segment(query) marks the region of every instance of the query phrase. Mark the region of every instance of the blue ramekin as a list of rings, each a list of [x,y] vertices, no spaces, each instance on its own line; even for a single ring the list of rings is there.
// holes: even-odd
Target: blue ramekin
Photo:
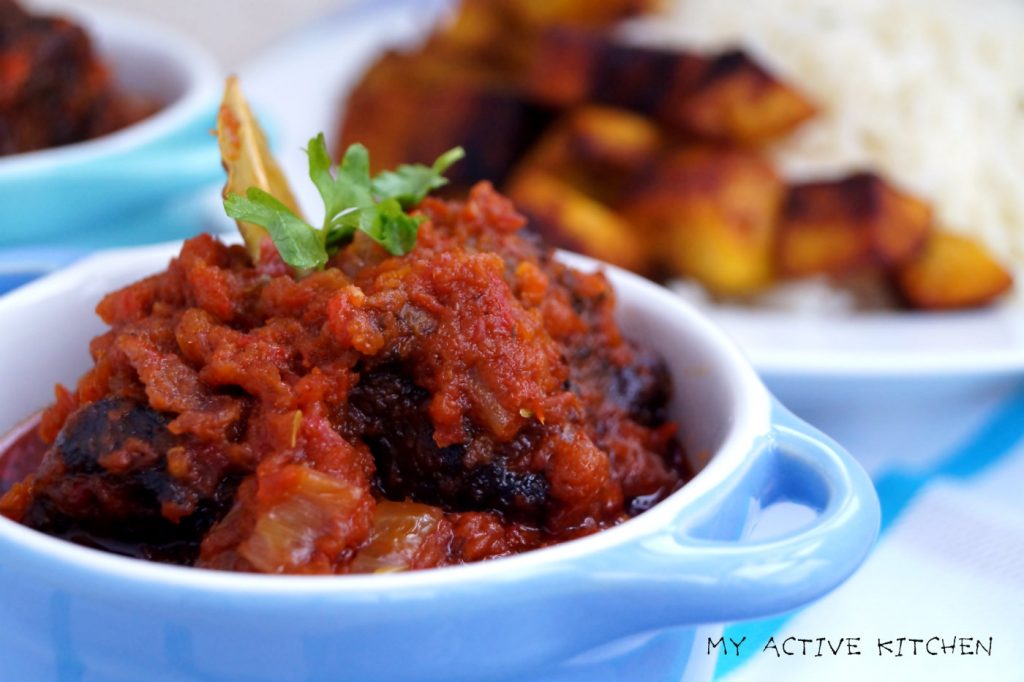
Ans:
[[[64,3],[46,6],[45,11],[67,15],[84,27],[126,91],[150,96],[165,104],[160,111],[139,122],[93,140],[0,158],[0,248],[47,245],[92,247],[156,242],[189,235],[195,228],[195,220],[181,222],[180,210],[171,224],[157,225],[141,218],[160,214],[162,208],[196,189],[222,180],[218,151],[212,132],[223,78],[205,50],[169,29],[120,13]]]
[[[665,356],[674,381],[673,416],[680,424],[682,439],[700,473],[682,489],[647,512],[619,526],[579,540],[517,556],[472,565],[388,575],[307,577],[242,575],[148,563],[75,546],[0,518],[0,660],[9,681],[176,682],[335,682],[345,680],[373,682],[539,680],[544,682],[708,679],[715,660],[703,650],[717,623],[784,612],[824,595],[851,574],[870,551],[880,523],[877,497],[863,470],[837,444],[792,416],[773,400],[735,346],[705,318],[665,290],[631,274],[606,267],[618,293],[620,322],[626,334],[645,341]],[[162,269],[179,247],[165,245],[103,252],[0,298],[0,358],[6,382],[0,382],[0,432],[48,401],[54,381],[72,382],[87,366],[86,341],[103,328],[91,311],[101,293]],[[788,500],[811,508],[814,520],[766,541],[745,539],[761,508]],[[578,267],[595,268],[593,261],[566,255]]]

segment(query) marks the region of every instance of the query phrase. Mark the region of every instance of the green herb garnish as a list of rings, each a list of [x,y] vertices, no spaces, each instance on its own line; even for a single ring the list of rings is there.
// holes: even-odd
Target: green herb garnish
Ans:
[[[325,209],[322,227],[318,229],[309,224],[269,193],[257,187],[249,187],[244,197],[236,193],[229,194],[224,201],[225,212],[232,218],[265,227],[285,263],[301,270],[322,269],[330,256],[351,240],[357,230],[365,233],[393,255],[404,255],[415,246],[417,232],[423,217],[409,215],[406,211],[415,206],[431,191],[448,183],[442,174],[465,153],[459,146],[443,154],[430,167],[419,164],[400,166],[396,171],[384,171],[371,178],[368,152],[362,144],[353,144],[347,149],[339,166],[334,170],[322,132],[311,140],[307,151],[310,177],[320,193]]]

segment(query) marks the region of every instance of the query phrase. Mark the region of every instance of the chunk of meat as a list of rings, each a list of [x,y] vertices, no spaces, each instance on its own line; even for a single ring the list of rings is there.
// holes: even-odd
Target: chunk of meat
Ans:
[[[112,396],[87,405],[72,414],[44,459],[33,483],[34,500],[21,520],[27,525],[52,534],[132,555],[155,556],[186,563],[193,559],[203,533],[226,511],[223,505],[233,491],[234,479],[225,473],[210,490],[201,490],[174,477],[168,468],[168,459],[183,449],[181,441],[168,430],[169,418],[143,404]],[[179,517],[178,509],[191,510]]]
[[[523,433],[511,443],[501,446],[489,441],[490,449],[479,445],[476,450],[492,449],[486,460],[477,462],[464,443],[439,446],[434,439],[435,429],[428,412],[430,394],[414,384],[395,367],[386,367],[365,376],[350,394],[351,423],[359,426],[375,458],[379,485],[389,500],[400,501],[409,498],[455,511],[499,510],[515,518],[541,519],[546,506],[549,487],[543,473],[528,470],[532,448],[538,442],[539,434]]]

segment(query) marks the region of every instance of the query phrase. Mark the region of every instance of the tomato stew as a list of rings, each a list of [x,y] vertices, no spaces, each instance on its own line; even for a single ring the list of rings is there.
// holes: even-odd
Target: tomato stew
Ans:
[[[525,220],[489,184],[480,183],[463,203],[424,199],[417,245],[407,256],[394,257],[360,234],[321,271],[297,274],[281,262],[268,241],[259,266],[252,266],[245,250],[202,235],[186,242],[167,270],[110,294],[96,308],[110,329],[90,342],[94,365],[71,391],[58,385],[55,403],[41,415],[38,433],[48,447],[37,470],[13,484],[0,500],[0,513],[51,535],[137,557],[208,568],[269,573],[338,573],[396,571],[475,561],[517,553],[593,533],[637,515],[681,486],[690,474],[667,411],[671,388],[666,366],[655,353],[624,337],[615,320],[615,295],[605,277],[568,268],[521,228]],[[8,460],[7,473],[18,472],[20,464]],[[17,444],[5,458],[19,459]]]

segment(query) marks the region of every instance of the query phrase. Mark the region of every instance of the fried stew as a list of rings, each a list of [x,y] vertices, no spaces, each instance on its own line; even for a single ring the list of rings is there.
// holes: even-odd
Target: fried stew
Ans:
[[[615,320],[615,294],[603,274],[585,274],[561,263],[529,233],[509,201],[481,182],[463,203],[426,198],[415,212],[424,218],[414,250],[394,257],[362,234],[332,257],[325,270],[296,273],[270,249],[255,267],[244,249],[202,235],[187,241],[165,271],[110,294],[97,307],[110,329],[90,343],[94,365],[71,391],[58,386],[56,402],[42,414],[38,432],[47,447],[37,471],[14,484],[0,500],[0,513],[52,535],[127,555],[199,567],[265,573],[383,572],[463,563],[514,554],[596,532],[636,515],[680,487],[689,475],[673,423],[666,412],[672,386],[659,355],[624,337]]]

